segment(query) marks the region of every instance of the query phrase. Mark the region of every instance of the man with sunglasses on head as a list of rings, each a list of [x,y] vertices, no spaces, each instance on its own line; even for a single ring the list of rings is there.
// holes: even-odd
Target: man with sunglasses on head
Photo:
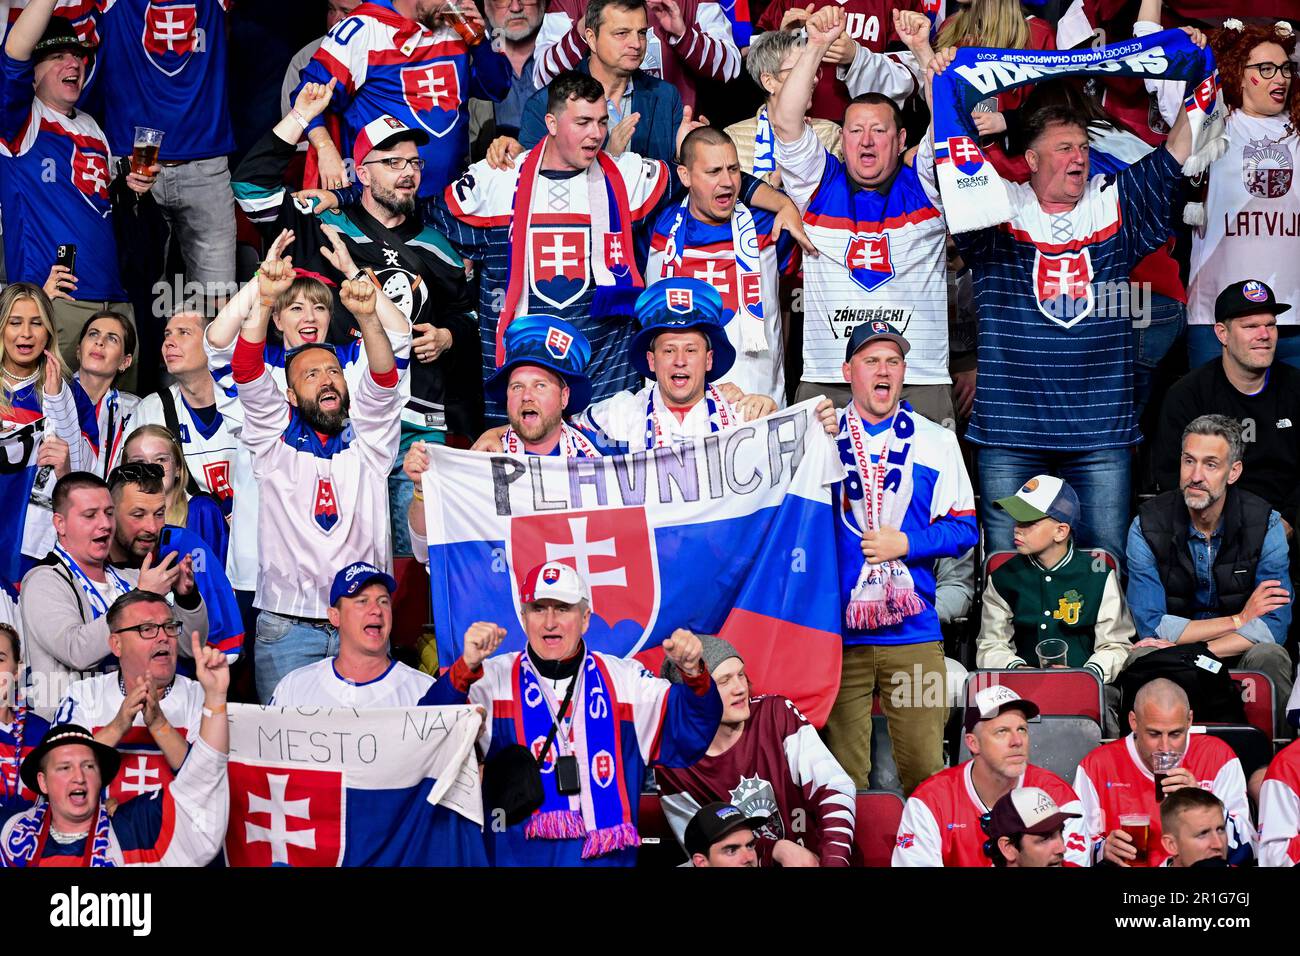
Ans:
[[[166,787],[174,779],[199,732],[205,697],[200,683],[177,673],[178,648],[191,651],[189,640],[180,640],[183,625],[162,595],[136,589],[118,598],[108,610],[109,646],[119,663],[119,670],[77,681],[60,704],[53,724],[75,723],[90,729],[96,740],[119,751],[122,768],[109,787],[109,795],[121,804]]]
[[[106,614],[118,597],[136,589],[174,597],[173,611],[187,635],[196,630],[205,641],[208,630],[207,611],[194,581],[191,557],[172,554],[157,560],[148,554],[138,569],[112,566],[109,559],[115,530],[115,510],[112,496],[104,479],[87,472],[72,472],[59,480],[52,495],[53,520],[57,539],[55,549],[23,578],[19,605],[28,671],[28,700],[41,717],[50,717],[73,682],[111,668],[110,626]]]

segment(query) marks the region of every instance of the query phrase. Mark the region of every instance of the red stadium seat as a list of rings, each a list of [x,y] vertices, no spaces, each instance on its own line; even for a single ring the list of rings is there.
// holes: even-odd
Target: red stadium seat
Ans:
[[[414,647],[430,618],[429,578],[426,569],[414,557],[399,557],[394,560],[394,575],[398,588],[393,598],[393,617],[392,644],[401,647]]]
[[[893,791],[857,791],[856,808],[855,843],[862,857],[861,862],[855,864],[867,867],[889,867],[904,806],[902,798]]]
[[[1047,670],[1019,668],[1011,670],[989,670],[972,672],[967,678],[964,698],[968,703],[973,702],[977,692],[985,687],[1000,684],[1010,687],[1023,697],[1036,704],[1043,715],[1087,717],[1101,726],[1103,713],[1102,684],[1092,671],[1081,668]]]
[[[986,559],[985,570],[985,581],[996,570],[1018,552],[1002,550],[990,553]],[[1092,549],[1092,553],[1103,558],[1112,570],[1119,571],[1119,562],[1113,555],[1102,549]]]
[[[1274,704],[1275,692],[1271,679],[1266,675],[1257,671],[1231,670],[1231,677],[1242,684],[1242,696],[1247,723],[1263,732],[1270,740],[1274,738]]]

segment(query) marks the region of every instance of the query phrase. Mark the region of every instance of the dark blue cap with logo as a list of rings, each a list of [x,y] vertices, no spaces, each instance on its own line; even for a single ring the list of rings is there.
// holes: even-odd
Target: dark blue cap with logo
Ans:
[[[635,314],[643,329],[632,339],[629,348],[629,362],[644,377],[654,379],[645,355],[653,349],[654,339],[661,333],[698,330],[706,336],[713,354],[712,369],[706,374],[706,381],[713,382],[730,370],[735,361],[736,353],[727,336],[723,321],[725,308],[721,297],[715,288],[702,280],[684,277],[661,280],[648,287],[636,300]]]
[[[489,396],[503,402],[511,372],[520,365],[533,365],[548,369],[561,376],[569,387],[570,397],[565,411],[572,415],[584,409],[590,401],[592,386],[586,374],[586,368],[591,356],[591,345],[581,331],[564,320],[544,315],[526,315],[515,318],[506,329],[503,340],[506,361],[485,383],[485,390]]]
[[[859,323],[851,332],[846,348],[845,363],[850,362],[855,354],[863,347],[875,341],[881,340],[894,342],[905,357],[910,350],[910,345],[902,334],[892,324],[879,320]]]
[[[332,584],[330,595],[330,605],[334,607],[341,598],[352,597],[369,584],[376,581],[382,582],[391,595],[397,590],[397,584],[393,577],[375,566],[366,562],[356,562],[337,572]]]

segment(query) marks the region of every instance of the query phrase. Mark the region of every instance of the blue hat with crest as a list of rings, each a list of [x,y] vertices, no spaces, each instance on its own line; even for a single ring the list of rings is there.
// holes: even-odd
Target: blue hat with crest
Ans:
[[[503,341],[506,361],[485,383],[485,389],[490,396],[504,402],[511,371],[520,365],[534,365],[553,371],[564,379],[570,391],[566,413],[575,415],[590,403],[592,388],[585,370],[591,356],[591,346],[584,334],[567,321],[547,315],[518,316],[506,329]]]
[[[699,279],[684,277],[663,279],[648,287],[637,299],[635,313],[643,328],[632,340],[629,346],[629,363],[644,377],[654,379],[645,355],[652,350],[654,339],[661,333],[697,330],[705,335],[713,352],[712,368],[706,375],[707,382],[714,382],[730,370],[736,359],[735,349],[729,340],[723,322],[725,308],[720,295],[714,287]]]

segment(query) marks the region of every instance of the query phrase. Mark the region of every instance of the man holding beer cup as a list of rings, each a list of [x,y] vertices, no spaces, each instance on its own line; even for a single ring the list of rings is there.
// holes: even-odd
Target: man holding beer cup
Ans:
[[[1131,735],[1096,748],[1082,760],[1074,784],[1084,810],[1086,831],[1091,841],[1094,862],[1123,866],[1160,866],[1171,853],[1162,839],[1161,802],[1183,788],[1199,788],[1213,794],[1225,805],[1229,861],[1237,866],[1253,857],[1256,833],[1250,814],[1245,778],[1240,761],[1225,742],[1202,733],[1192,733],[1192,713],[1186,692],[1175,682],[1159,677],[1140,687],[1129,719]]]

